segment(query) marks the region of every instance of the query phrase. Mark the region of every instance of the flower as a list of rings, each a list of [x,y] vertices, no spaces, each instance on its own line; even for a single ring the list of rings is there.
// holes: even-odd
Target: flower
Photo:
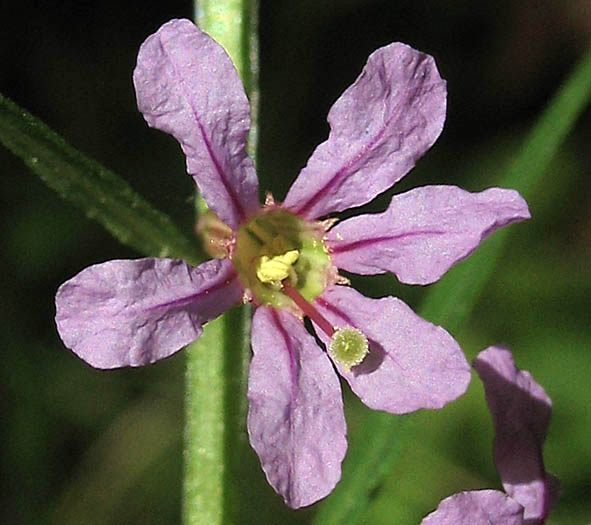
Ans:
[[[476,525],[480,524],[517,525],[524,523],[532,525],[543,523],[551,511],[559,492],[559,480],[545,471],[542,454],[542,449],[550,419],[552,402],[544,390],[527,371],[520,371],[516,368],[510,351],[500,347],[489,347],[478,355],[472,364],[483,382],[488,406],[492,414],[495,429],[494,450],[495,462],[506,493],[496,490],[484,490],[461,492],[443,500],[437,509],[422,521],[422,525]]]
[[[252,327],[252,360],[250,366],[248,432],[269,482],[292,508],[308,505],[329,494],[339,479],[347,444],[341,390],[334,366],[364,403],[375,409],[400,414],[424,408],[439,408],[464,393],[470,378],[469,367],[457,343],[446,331],[419,317],[397,298],[368,299],[346,285],[337,268],[361,274],[395,273],[402,282],[425,284],[435,281],[454,263],[466,257],[484,237],[503,225],[530,217],[526,203],[515,191],[495,188],[473,194],[451,186],[425,186],[394,197],[385,213],[350,218],[331,228],[335,221],[318,219],[366,203],[401,179],[440,135],[445,117],[446,89],[432,58],[398,42],[374,51],[359,78],[336,102],[328,115],[331,131],[328,140],[318,147],[280,205],[269,196],[264,206],[259,205],[256,172],[246,152],[246,137],[250,126],[248,101],[234,66],[222,47],[187,20],[171,20],[142,44],[133,76],[139,108],[149,125],[174,135],[186,156],[187,168],[215,217],[209,216],[200,224],[217,259],[193,267],[182,261],[152,258],[110,261],[87,268],[59,288],[56,299],[56,323],[63,343],[90,365],[100,368],[144,365],[169,356],[200,336],[203,324],[245,299],[256,305]],[[324,352],[301,320],[307,315],[329,352]]]

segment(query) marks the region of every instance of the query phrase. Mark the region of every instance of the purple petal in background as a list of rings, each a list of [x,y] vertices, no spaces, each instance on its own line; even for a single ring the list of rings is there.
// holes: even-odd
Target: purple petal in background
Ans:
[[[495,429],[494,452],[495,462],[505,489],[508,494],[525,508],[524,516],[525,520],[544,520],[549,513],[558,493],[558,480],[545,471],[542,454],[542,449],[550,419],[552,403],[545,391],[532,377],[527,371],[521,371],[516,368],[511,353],[506,349],[498,347],[489,347],[478,355],[473,364],[484,385],[487,403],[492,414]]]
[[[353,85],[348,88],[330,109],[328,119],[331,129],[328,140],[319,145],[287,194],[284,207],[305,218],[311,219],[367,203],[380,193],[389,188],[405,175],[436,140],[442,130],[446,111],[446,87],[438,72],[433,58],[400,43],[394,43],[379,49],[370,55],[366,66]]]
[[[521,525],[523,521],[523,507],[502,492],[494,490],[482,490],[478,491],[461,492],[442,500],[437,509],[422,520],[421,525]]]
[[[91,366],[104,369],[145,365],[167,357],[198,338],[202,331],[202,324],[216,317],[241,300],[242,288],[230,262],[216,260],[207,262],[195,268],[182,261],[167,259],[146,258],[135,260],[116,260],[90,266],[62,285],[56,294],[56,324],[64,344]]]
[[[248,391],[249,402],[248,427],[251,444],[259,456],[264,471],[271,486],[282,495],[286,503],[293,508],[309,505],[329,494],[341,477],[341,464],[347,448],[345,422],[339,381],[328,359],[305,328],[302,322],[286,312],[259,306],[254,315],[252,331],[252,347],[254,355],[250,367]]]
[[[259,207],[257,190],[258,184],[253,162],[246,153],[246,137],[250,126],[249,103],[237,73],[230,59],[222,47],[188,20],[173,20],[165,24],[142,44],[133,76],[139,109],[150,126],[172,134],[179,142],[187,158],[187,170],[194,178],[209,207],[226,223],[234,229]]]
[[[394,197],[388,209],[384,213],[362,215],[348,219],[334,227],[328,234],[327,241],[333,264],[348,271],[361,274],[395,273],[400,281],[409,284],[429,284],[439,279],[450,267],[470,254],[484,238],[501,227],[530,217],[526,202],[516,191],[494,188],[478,193],[470,193],[454,186],[427,186],[412,190]]]
[[[337,364],[339,371],[362,401],[371,408],[399,414],[411,412],[423,408],[440,408],[464,393],[470,381],[470,368],[457,342],[442,328],[428,322],[415,314],[408,306],[398,299],[391,297],[376,299],[367,298],[351,288],[343,286],[330,286],[316,301],[316,305],[324,316],[335,326],[352,326],[362,331],[369,340],[370,350],[364,361],[347,372]],[[318,335],[327,343],[327,337],[317,328]]]

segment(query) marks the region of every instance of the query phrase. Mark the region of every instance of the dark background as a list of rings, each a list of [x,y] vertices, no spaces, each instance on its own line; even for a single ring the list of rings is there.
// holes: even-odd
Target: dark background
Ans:
[[[1,438],[0,522],[9,523],[174,523],[180,521],[183,353],[146,369],[99,372],[88,367],[63,347],[55,331],[53,297],[59,284],[92,263],[139,255],[111,238],[103,228],[57,196],[7,150],[0,148],[2,240],[0,322],[2,361],[0,380]],[[590,42],[591,4],[587,0],[405,1],[387,0],[263,0],[260,17],[261,102],[259,166],[261,186],[281,198],[315,147],[327,134],[326,113],[339,94],[355,79],[373,49],[400,40],[434,56],[449,89],[447,126],[436,145],[394,192],[427,183],[458,184],[471,191],[487,188],[510,162],[528,129]],[[563,498],[549,523],[582,523],[591,517],[588,495],[591,464],[589,445],[590,310],[591,200],[589,177],[591,121],[588,110],[574,128],[530,201],[533,220],[515,227],[504,257],[466,329],[456,335],[469,358],[490,344],[509,344],[519,367],[530,370],[554,400],[554,417],[546,447],[546,466],[563,480]],[[140,43],[169,18],[192,16],[191,2],[20,2],[1,6],[0,91],[49,124],[77,148],[115,171],[191,235],[193,182],[184,172],[184,159],[174,139],[148,128],[136,108],[131,76]],[[424,442],[409,449],[376,498],[371,523],[415,523],[447,495],[462,489],[500,486],[491,458],[492,428],[477,379],[466,397],[439,413],[416,415],[416,425],[425,425]],[[297,513],[287,510],[255,471],[252,482],[270,503],[260,516],[273,516],[277,523],[305,522],[314,510]],[[358,282],[367,294],[397,294],[416,308],[425,292],[419,287],[402,287],[390,277]],[[367,409],[345,394],[352,440]],[[387,195],[374,203],[375,210],[387,206]]]

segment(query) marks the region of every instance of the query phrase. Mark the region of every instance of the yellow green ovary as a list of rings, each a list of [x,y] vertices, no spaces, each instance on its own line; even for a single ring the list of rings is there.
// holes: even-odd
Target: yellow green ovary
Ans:
[[[232,258],[235,267],[244,286],[250,290],[257,303],[278,308],[295,308],[292,302],[281,290],[281,282],[288,278],[291,285],[309,302],[313,301],[325,288],[330,282],[331,276],[337,273],[331,267],[330,258],[322,240],[323,232],[316,223],[305,221],[286,211],[279,208],[264,210],[239,229]]]

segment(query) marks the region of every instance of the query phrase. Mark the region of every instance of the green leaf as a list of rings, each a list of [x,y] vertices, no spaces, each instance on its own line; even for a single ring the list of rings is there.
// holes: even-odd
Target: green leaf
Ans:
[[[343,467],[342,478],[334,492],[321,504],[314,520],[316,524],[329,525],[346,524],[359,522],[371,501],[373,491],[377,488],[391,471],[406,441],[400,437],[409,433],[409,426],[413,424],[409,417],[397,417],[377,411],[367,412],[360,434],[350,439],[348,452]]]
[[[203,259],[196,242],[191,242],[183,235],[166,215],[156,210],[116,174],[76,150],[46,125],[0,94],[0,141],[31,168],[46,184],[57,192],[66,200],[81,208],[89,217],[98,221],[118,240],[145,255],[180,258],[196,264]]]
[[[315,518],[315,523],[319,524],[363,522],[368,508],[371,504],[371,493],[380,487],[385,477],[412,436],[412,432],[397,433],[401,419],[395,416],[372,413],[367,416],[360,435],[356,436],[356,445],[352,447],[344,464],[342,480],[330,497],[322,503]],[[506,173],[498,182],[498,186],[516,188],[527,199],[543,181],[542,174],[565,137],[588,102],[591,91],[591,53],[587,53],[555,96],[534,126],[525,141],[522,150]],[[491,274],[511,230],[506,229],[498,232],[465,261],[456,266],[438,283],[431,288],[420,310],[421,315],[453,332],[457,330],[468,318]]]

